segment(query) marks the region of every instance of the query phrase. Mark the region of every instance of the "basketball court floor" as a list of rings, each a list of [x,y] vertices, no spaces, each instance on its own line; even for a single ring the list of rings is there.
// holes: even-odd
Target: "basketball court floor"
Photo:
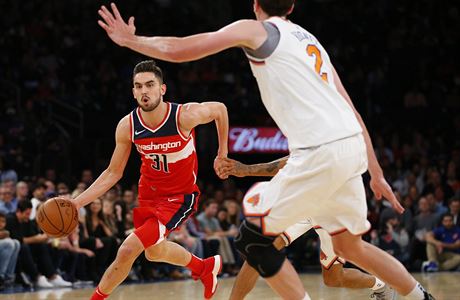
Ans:
[[[203,291],[200,283],[190,280],[184,281],[162,282],[157,283],[124,285],[119,287],[109,299],[118,300],[165,300],[172,299],[176,300],[183,299],[188,300],[203,299]],[[369,290],[353,290],[330,288],[323,285],[321,275],[317,274],[302,274],[301,277],[305,287],[313,300],[352,300],[369,299]],[[460,272],[454,273],[445,273],[415,274],[416,278],[435,296],[437,300],[460,300]],[[63,289],[59,290],[43,290],[35,292],[11,294],[0,294],[0,300],[6,299],[11,300],[43,300],[47,299],[54,300],[88,300],[93,290],[93,289]],[[246,299],[261,299],[266,300],[275,299],[279,299],[263,281],[259,280],[255,288]],[[228,299],[235,278],[228,278],[220,280],[217,293],[213,299],[219,300]]]

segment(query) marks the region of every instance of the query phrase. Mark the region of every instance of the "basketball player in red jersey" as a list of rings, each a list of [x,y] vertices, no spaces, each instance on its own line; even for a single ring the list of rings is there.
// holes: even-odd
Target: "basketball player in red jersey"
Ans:
[[[198,207],[199,190],[196,184],[197,168],[194,134],[194,128],[198,125],[215,121],[217,128],[219,144],[215,167],[227,156],[228,117],[225,105],[218,102],[188,103],[184,105],[162,101],[166,90],[161,69],[151,60],[137,64],[133,73],[133,94],[138,104],[137,108],[120,120],[115,132],[116,144],[109,166],[86,191],[73,200],[78,208],[86,205],[101,196],[120,180],[129,157],[133,142],[142,159],[141,172],[139,183],[139,207],[134,209],[133,215],[135,231],[127,237],[120,247],[115,260],[106,271],[91,298],[93,300],[105,299],[127,276],[136,258],[144,251],[147,260],[165,262],[189,268],[194,278],[201,280],[204,286],[204,297],[210,299],[216,291],[217,277],[222,265],[221,259],[218,255],[203,260],[194,256],[177,243],[166,241],[165,237],[183,223]]]

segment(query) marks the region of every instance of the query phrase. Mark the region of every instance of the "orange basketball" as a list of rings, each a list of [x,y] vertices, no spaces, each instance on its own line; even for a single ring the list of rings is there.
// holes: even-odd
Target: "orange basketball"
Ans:
[[[47,200],[46,202],[39,206],[36,219],[37,223],[42,230],[42,231],[52,237],[63,237],[69,235],[78,226],[78,213],[74,204],[68,199],[57,197]]]

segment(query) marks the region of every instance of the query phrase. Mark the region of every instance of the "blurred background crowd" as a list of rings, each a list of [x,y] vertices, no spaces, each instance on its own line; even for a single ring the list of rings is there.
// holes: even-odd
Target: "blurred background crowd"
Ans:
[[[120,243],[132,230],[132,208],[136,206],[140,159],[133,150],[124,178],[102,197],[80,211],[80,227],[66,239],[51,239],[39,231],[34,220],[37,206],[51,197],[62,195],[74,197],[86,189],[107,165],[114,145],[114,131],[118,120],[132,110],[136,104],[131,94],[133,65],[145,58],[112,44],[95,22],[100,1],[1,1],[0,71],[0,289],[14,285],[14,280],[27,287],[69,286],[73,283],[97,281],[113,258]],[[367,125],[373,139],[375,150],[386,176],[406,210],[403,215],[397,215],[367,189],[369,216],[373,228],[364,238],[392,254],[412,270],[456,270],[460,264],[460,177],[460,10],[455,0],[438,1],[432,0],[408,1],[384,0],[367,1],[299,0],[291,18],[318,37],[327,50],[345,86]],[[202,192],[200,211],[169,237],[201,257],[222,254],[225,265],[224,274],[234,275],[241,263],[232,243],[241,219],[241,200],[248,187],[260,178],[231,178],[222,182],[213,174],[212,166],[217,144],[213,124],[197,130],[197,147],[199,159],[199,184]],[[275,126],[260,101],[257,87],[242,51],[231,50],[200,61],[183,64],[158,63],[163,70],[168,88],[165,100],[182,103],[193,101],[222,101],[228,106],[231,125]],[[146,2],[134,0],[117,3],[124,16],[135,15],[139,34],[182,35],[217,29],[238,18],[252,18],[252,1],[210,0],[195,1],[159,0]],[[299,272],[318,265],[318,239],[311,231],[297,240],[286,251]],[[141,256],[129,276],[130,281],[190,277],[185,270],[167,265],[149,263]],[[286,154],[229,155],[234,158],[248,163],[269,161]]]

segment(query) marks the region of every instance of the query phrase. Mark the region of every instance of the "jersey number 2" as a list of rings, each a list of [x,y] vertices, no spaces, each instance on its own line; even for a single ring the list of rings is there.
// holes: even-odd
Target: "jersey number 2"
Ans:
[[[160,154],[152,154],[151,157],[154,163],[150,166],[155,170],[160,171],[163,169],[164,172],[168,173],[169,171],[168,167],[167,156],[164,154],[158,155]]]
[[[327,73],[323,72],[321,72],[322,64],[323,66],[323,61],[321,55],[321,53],[317,46],[313,45],[308,45],[306,49],[307,54],[312,57],[314,56],[316,61],[315,62],[315,70],[321,77],[323,81],[328,82],[328,78]]]

